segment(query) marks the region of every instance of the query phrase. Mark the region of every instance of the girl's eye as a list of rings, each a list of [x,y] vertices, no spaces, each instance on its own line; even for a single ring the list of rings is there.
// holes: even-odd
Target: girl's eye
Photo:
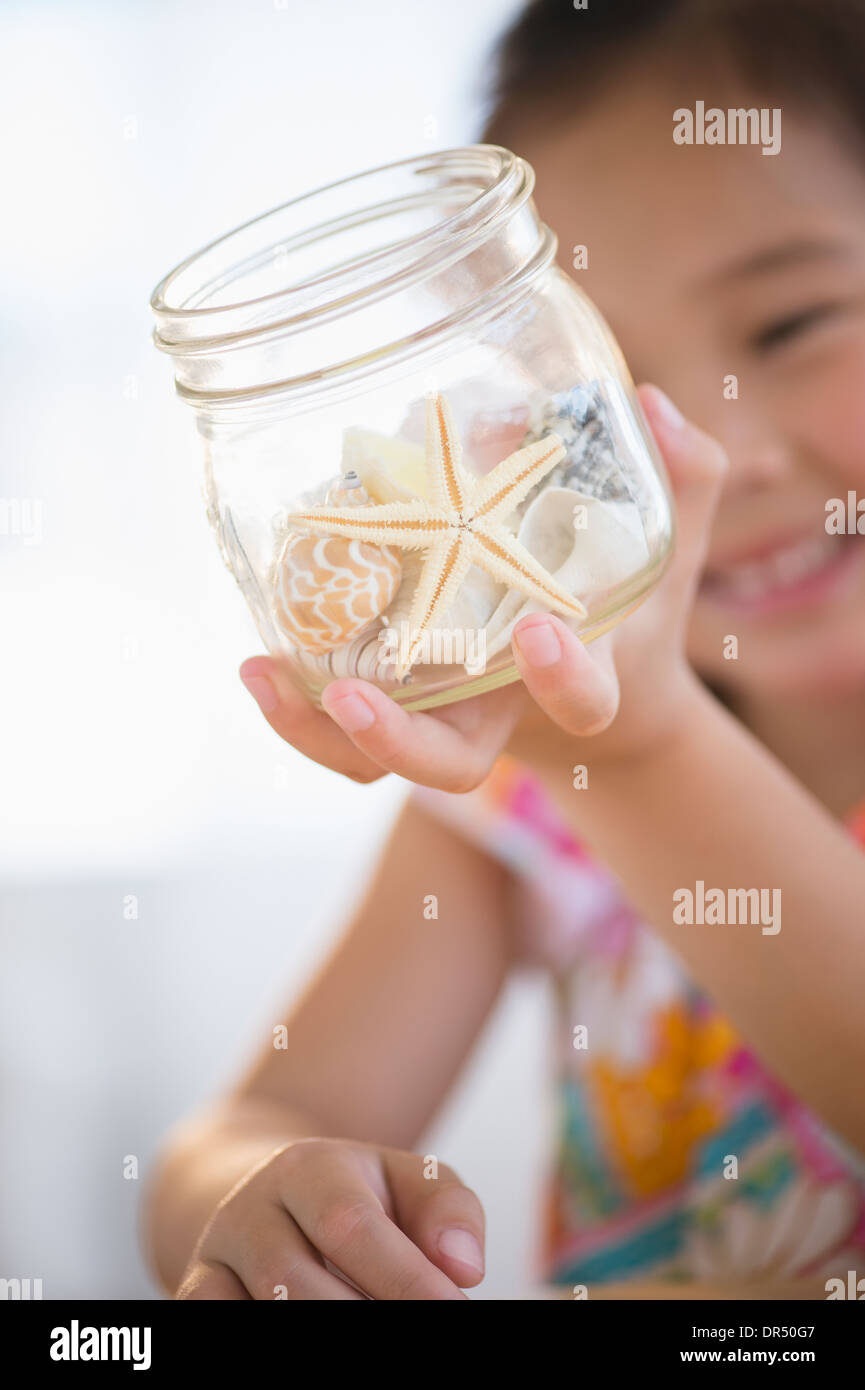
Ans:
[[[837,306],[830,304],[822,304],[796,313],[773,323],[754,336],[753,345],[758,352],[768,352],[786,344],[834,314],[837,310]]]

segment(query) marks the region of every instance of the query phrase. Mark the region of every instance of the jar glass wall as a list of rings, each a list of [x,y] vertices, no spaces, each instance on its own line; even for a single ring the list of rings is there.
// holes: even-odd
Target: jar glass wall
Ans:
[[[209,519],[270,653],[284,658],[312,700],[337,675],[369,678],[409,708],[424,708],[487,690],[518,677],[509,649],[512,626],[529,611],[556,611],[586,642],[619,621],[651,590],[670,555],[672,519],[663,471],[620,352],[594,306],[554,264],[555,240],[533,209],[531,168],[506,150],[481,146],[409,160],[349,179],[286,205],[231,233],[173,270],[153,293],[157,345],[173,357],[178,392],[196,411],[204,454]]]

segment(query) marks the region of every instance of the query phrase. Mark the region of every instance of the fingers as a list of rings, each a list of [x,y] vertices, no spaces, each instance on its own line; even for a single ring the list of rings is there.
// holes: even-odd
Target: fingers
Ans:
[[[375,687],[361,680],[341,679],[326,687],[321,700],[329,716],[343,730],[361,754],[380,768],[429,787],[455,792],[469,791],[485,778],[517,718],[517,703],[512,699],[500,700],[490,696],[478,697],[483,700],[484,717],[476,721],[471,737],[465,732],[472,710],[460,709],[461,725],[431,714],[410,712]]]
[[[209,1255],[224,1262],[239,1278],[254,1300],[265,1301],[281,1298],[296,1300],[362,1301],[362,1295],[324,1267],[318,1255],[284,1207],[274,1202],[256,1206],[242,1223],[233,1222],[215,1223],[207,1242]]]
[[[686,420],[663,392],[651,385],[643,385],[638,390],[639,398],[669,473],[676,504],[678,534],[676,550],[670,573],[685,582],[693,578],[702,562],[713,513],[728,465],[726,453],[716,440]]]
[[[458,717],[445,710],[442,717],[409,712],[369,682],[341,678],[325,688],[322,697],[323,710],[316,709],[293,685],[282,666],[268,656],[249,658],[240,668],[241,679],[256,699],[272,728],[297,750],[321,764],[363,783],[372,781],[390,772],[424,785],[457,792],[470,790],[485,778],[518,719],[519,696],[512,690],[503,690],[460,703]]]
[[[219,1206],[176,1296],[179,1300],[270,1301],[277,1299],[345,1301],[382,1300],[466,1300],[460,1289],[477,1284],[483,1276],[484,1215],[478,1199],[449,1167],[438,1165],[433,1176],[418,1155],[328,1140],[306,1140],[287,1146]]]
[[[245,661],[240,668],[241,679],[255,699],[268,722],[278,735],[310,759],[361,782],[369,782],[383,775],[383,770],[361,752],[327,714],[318,709],[294,686],[282,665],[272,657],[258,656]]]
[[[243,1284],[234,1272],[224,1264],[203,1260],[196,1263],[180,1285],[175,1296],[176,1300],[187,1301],[217,1300],[222,1301],[250,1301],[250,1296]]]
[[[588,736],[601,732],[610,724],[618,709],[619,688],[608,645],[598,645],[592,656],[582,642],[555,615],[535,614],[521,621],[514,629],[512,644],[516,663],[530,694],[547,715],[566,732],[573,735]]]
[[[516,664],[530,693],[544,712],[566,732],[576,736],[587,736],[605,731],[616,715],[619,701],[619,684],[609,642],[602,639],[588,648],[554,615],[537,614],[524,619],[514,630],[512,642]],[[727,465],[725,452],[715,440],[685,420],[667,397],[657,387],[646,385],[639,388],[640,400],[669,472],[676,503],[678,542],[663,589],[674,598],[674,622],[685,622],[687,592],[698,578],[709,533],[710,523]]]
[[[375,1300],[461,1300],[465,1297],[456,1286],[388,1216],[355,1154],[312,1141],[291,1145],[281,1157],[280,1170],[285,1205],[314,1248],[358,1287]]]
[[[383,1157],[388,1183],[394,1202],[397,1219],[405,1232],[434,1264],[444,1271],[458,1287],[473,1287],[482,1280],[484,1272],[485,1217],[479,1199],[447,1165],[436,1164],[435,1176],[427,1176],[427,1165],[422,1157],[401,1151],[385,1150]]]

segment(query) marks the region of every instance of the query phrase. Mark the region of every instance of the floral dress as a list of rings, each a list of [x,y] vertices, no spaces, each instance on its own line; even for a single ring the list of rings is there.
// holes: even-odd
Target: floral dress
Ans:
[[[518,915],[520,963],[548,970],[553,981],[557,1018],[555,1052],[557,1146],[546,1195],[541,1276],[549,1282],[568,1284],[644,1279],[751,1281],[865,1273],[865,1161],[769,1073],[710,999],[696,986],[673,951],[637,917],[609,872],[593,862],[565,827],[533,778],[516,764],[503,759],[481,789],[462,797],[420,790],[418,800],[512,869],[522,903]],[[865,845],[865,811],[851,820],[851,830]]]

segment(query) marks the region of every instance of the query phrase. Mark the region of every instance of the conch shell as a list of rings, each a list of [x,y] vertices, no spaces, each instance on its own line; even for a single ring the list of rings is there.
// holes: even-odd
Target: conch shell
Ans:
[[[276,567],[276,587],[273,610],[275,622],[300,650],[317,655],[324,654],[349,642],[383,612],[393,600],[399,587],[402,569],[398,556],[389,548],[336,537],[322,537],[294,533],[287,537]]]

